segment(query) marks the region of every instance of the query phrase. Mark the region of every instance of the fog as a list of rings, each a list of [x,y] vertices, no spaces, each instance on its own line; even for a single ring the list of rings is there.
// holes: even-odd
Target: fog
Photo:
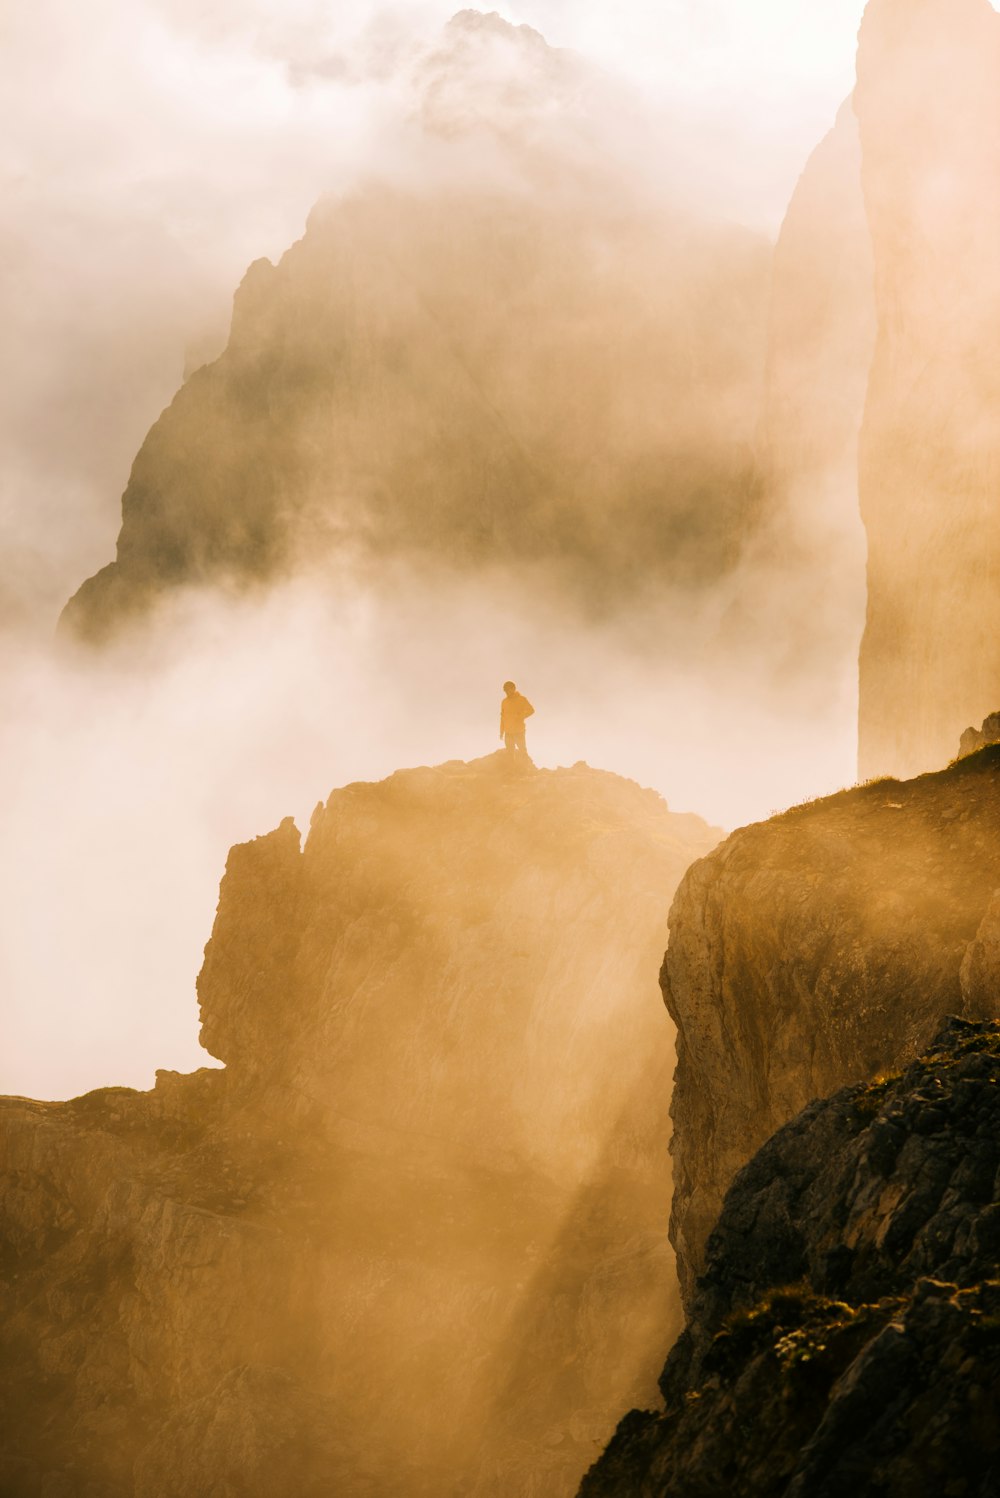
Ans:
[[[148,1087],[156,1066],[186,1070],[207,1061],[199,1047],[193,982],[207,940],[227,850],[294,815],[304,831],[313,806],[339,784],[386,775],[401,766],[474,758],[497,750],[501,683],[512,676],[537,707],[529,728],[529,751],[541,766],[587,761],[659,789],[676,811],[696,810],[718,825],[732,826],[851,780],[855,683],[846,669],[839,680],[804,681],[790,663],[776,684],[747,651],[737,663],[672,656],[669,670],[654,653],[630,652],[620,638],[538,608],[527,591],[504,578],[446,587],[407,585],[403,605],[387,609],[362,593],[337,599],[310,582],[272,591],[263,602],[191,594],[170,608],[168,646],[154,633],[100,656],[29,651],[3,672],[8,709],[0,737],[9,802],[4,824],[3,943],[7,1008],[3,1090],[58,1097],[113,1082]],[[681,624],[665,614],[650,617],[658,638],[668,640]]]
[[[52,645],[57,613],[80,582],[112,557],[122,489],[145,433],[186,372],[218,354],[226,342],[232,293],[252,259],[281,257],[321,195],[344,192],[371,170],[398,183],[429,164],[410,144],[418,66],[451,8],[434,4],[360,9],[347,21],[318,6],[105,5],[84,15],[62,3],[39,6],[8,24],[2,310],[9,330],[3,371],[2,672],[4,1047],[0,1090],[53,1097],[112,1082],[148,1086],[155,1066],[186,1069],[206,1061],[197,1046],[193,988],[228,848],[294,814],[300,823],[335,784],[494,750],[501,683],[512,676],[538,707],[528,742],[538,764],[600,764],[659,789],[671,805],[729,827],[853,780],[856,639],[863,605],[860,569],[824,600],[786,571],[766,532],[713,584],[642,591],[610,618],[571,607],[531,561],[477,569],[475,576],[387,559],[374,589],[350,573],[284,576],[268,589],[180,592],[132,635],[96,654]],[[616,8],[537,3],[503,13],[578,51],[608,103],[607,162],[655,199],[772,239],[806,157],[850,89],[859,5],[800,14],[784,3],[749,14],[733,5]],[[461,167],[479,174],[490,153],[477,146]]]
[[[405,108],[404,64],[452,12],[444,3],[356,7],[349,15],[314,3],[196,6],[177,3],[134,5],[108,0],[84,12],[58,0],[15,11],[5,20],[1,231],[6,249],[0,294],[6,332],[0,405],[3,456],[0,539],[8,563],[0,587],[0,618],[15,616],[44,632],[77,583],[110,555],[118,524],[118,500],[143,434],[178,385],[186,363],[218,351],[225,339],[232,293],[252,259],[278,256],[301,232],[308,212],[322,192],[339,190],[391,152]],[[774,233],[802,164],[852,85],[854,40],[862,5],[813,7],[807,19],[787,2],[755,7],[752,16],[737,4],[649,6],[542,2],[503,13],[542,30],[554,45],[579,47],[665,128],[676,126],[670,149],[634,152],[634,168],[648,171],[650,155],[722,215]]]

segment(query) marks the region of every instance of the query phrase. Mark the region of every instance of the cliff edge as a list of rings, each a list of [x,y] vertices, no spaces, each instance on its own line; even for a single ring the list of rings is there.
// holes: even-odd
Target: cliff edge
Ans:
[[[343,788],[316,810],[305,846],[292,822],[231,852],[199,986],[205,1046],[227,1066],[186,1076],[161,1072],[151,1094],[110,1087],[65,1104],[0,1099],[0,1229],[3,1329],[0,1362],[0,1490],[14,1498],[183,1498],[210,1492],[303,1498],[570,1493],[622,1408],[654,1391],[663,1327],[680,1319],[665,1224],[671,1033],[652,978],[663,947],[668,900],[686,865],[718,837],[696,817],[673,816],[657,794],[588,767],[539,772],[498,755]]]
[[[672,1108],[675,1192],[671,1226],[682,1286],[689,1293],[702,1266],[705,1244],[733,1176],[766,1139],[816,1097],[909,1061],[928,1045],[946,1012],[986,1019],[994,1014],[1000,871],[1000,747],[993,747],[911,782],[883,780],[796,808],[765,823],[741,829],[687,873],[671,909],[669,943],[661,977],[666,1004],[677,1026],[678,1063]]]

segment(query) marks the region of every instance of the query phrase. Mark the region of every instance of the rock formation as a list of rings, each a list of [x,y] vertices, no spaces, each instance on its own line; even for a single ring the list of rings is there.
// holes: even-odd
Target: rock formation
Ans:
[[[689,1294],[728,1185],[756,1148],[814,1098],[910,1060],[927,1046],[943,1013],[989,1018],[996,1012],[1000,967],[990,967],[997,948],[994,892],[1000,889],[1000,748],[987,748],[942,772],[903,783],[887,779],[796,808],[765,823],[742,829],[689,871],[674,900],[662,983],[668,1008],[678,1028],[678,1064],[673,1102],[675,1191],[672,1228],[682,1286]]]
[[[979,730],[972,727],[967,728],[962,734],[959,749],[959,756],[964,757],[988,745],[1000,742],[1000,712],[994,712],[987,716]]]
[[[1000,372],[996,357],[1000,319],[1000,18],[988,0],[872,0],[861,29],[855,104],[861,130],[864,189],[874,248],[878,331],[861,442],[860,496],[869,545],[868,614],[860,661],[860,774],[910,775],[947,763],[963,725],[978,721],[995,706],[1000,688]]]
[[[747,532],[752,435],[762,370],[769,256],[765,241],[738,229],[694,222],[646,191],[600,140],[605,123],[622,121],[578,59],[548,48],[536,32],[465,11],[447,27],[444,43],[416,68],[407,182],[373,176],[313,212],[304,236],[278,263],[255,262],[236,295],[229,344],[220,358],[192,374],[146,437],[125,492],[117,558],[82,586],[63,615],[70,631],[97,640],[180,585],[247,583],[317,566],[327,575],[392,559],[444,568],[526,563],[594,608],[633,594],[637,581],[691,584],[716,577],[731,565]]]
[[[845,1089],[825,1102],[812,1104],[765,1145],[734,1182],[708,1249],[707,1264],[692,1299],[688,1326],[671,1353],[662,1377],[663,1410],[626,1416],[608,1450],[584,1481],[579,1498],[689,1498],[721,1492],[806,1498],[837,1498],[850,1492],[992,1498],[1000,1483],[1000,1203],[1000,1024],[953,1020],[903,1075]]]
[[[337,791],[316,811],[304,849],[292,822],[231,852],[199,986],[205,1044],[226,1068],[159,1076],[151,1094],[112,1087],[66,1103],[0,1102],[0,1233],[3,1324],[0,1386],[0,1491],[8,1498],[179,1498],[216,1492],[253,1498],[416,1498],[448,1492],[485,1498],[571,1493],[623,1407],[652,1397],[664,1328],[678,1316],[666,1230],[670,1026],[652,981],[664,942],[667,902],[685,866],[717,837],[698,818],[672,815],[656,794],[584,766],[546,773],[498,757],[407,772]]]

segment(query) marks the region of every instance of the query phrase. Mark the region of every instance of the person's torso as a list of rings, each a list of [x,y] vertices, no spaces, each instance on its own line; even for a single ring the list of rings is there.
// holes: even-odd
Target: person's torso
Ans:
[[[527,717],[532,710],[531,705],[525,697],[518,692],[504,698],[502,702],[501,711],[502,722],[505,728],[523,727]]]

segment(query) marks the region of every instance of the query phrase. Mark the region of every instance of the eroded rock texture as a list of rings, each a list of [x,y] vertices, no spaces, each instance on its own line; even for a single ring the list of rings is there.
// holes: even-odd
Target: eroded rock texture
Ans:
[[[993,1498],[1000,1478],[1000,1024],[955,1021],[938,1034],[930,1050],[896,1078],[843,1090],[826,1102],[814,1103],[769,1141],[735,1180],[708,1248],[707,1265],[691,1301],[689,1325],[671,1353],[661,1380],[663,1411],[630,1414],[581,1488],[581,1498],[700,1498],[722,1492],[779,1498],[837,1498],[852,1492],[896,1498]]]
[[[861,130],[864,188],[874,247],[878,331],[861,443],[860,494],[869,547],[867,624],[860,657],[860,768],[862,776],[916,774],[948,762],[962,728],[994,709],[1000,687],[1000,616],[997,606],[1000,548],[1000,245],[1000,18],[989,0],[872,0],[861,29],[855,104]]]
[[[678,1030],[678,1065],[673,1104],[675,1193],[671,1227],[683,1289],[690,1291],[727,1187],[756,1148],[814,1098],[912,1058],[928,1044],[943,1013],[991,1017],[999,975],[992,900],[1000,885],[1000,748],[988,748],[942,772],[904,783],[888,780],[847,791],[739,831],[688,873],[674,900],[662,980],[666,1002]]]
[[[276,265],[257,260],[236,295],[229,346],[218,360],[194,373],[153,427],[137,456],[125,494],[117,558],[82,586],[63,616],[73,632],[98,639],[178,585],[245,583],[319,566],[327,577],[392,560],[461,569],[525,562],[593,609],[630,595],[638,583],[702,583],[730,567],[747,532],[752,437],[763,363],[769,251],[765,241],[738,229],[694,222],[653,198],[607,147],[623,128],[621,101],[601,99],[600,84],[571,54],[548,48],[536,31],[463,11],[415,74],[406,184],[373,178],[313,211],[304,237]]]
[[[162,1072],[151,1094],[111,1088],[59,1105],[5,1098],[0,1105],[2,1356],[0,1491],[8,1498],[285,1498],[554,1495],[571,1492],[624,1406],[648,1400],[677,1303],[665,1230],[671,1031],[651,978],[664,943],[667,901],[685,866],[716,839],[698,818],[672,815],[655,793],[585,767],[543,773],[504,757],[401,773],[378,785],[350,785],[317,809],[304,850],[292,822],[231,852],[199,987],[206,1047],[228,1064],[187,1077]]]

